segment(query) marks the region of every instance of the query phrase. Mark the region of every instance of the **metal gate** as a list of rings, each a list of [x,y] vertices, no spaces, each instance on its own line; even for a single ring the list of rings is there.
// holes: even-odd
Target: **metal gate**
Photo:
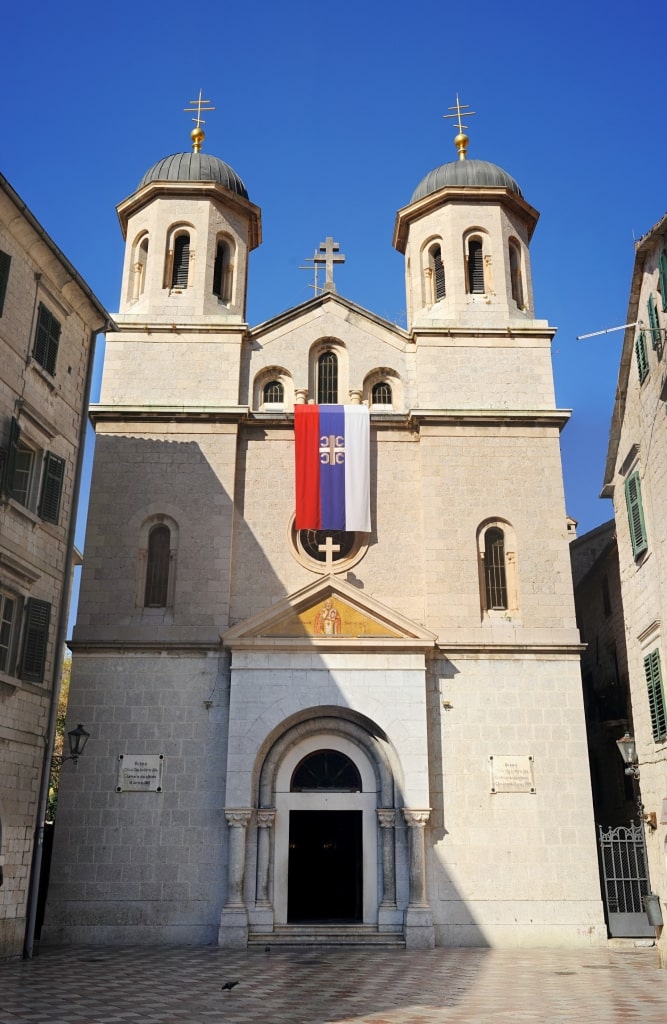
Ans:
[[[649,923],[643,905],[642,896],[650,892],[650,887],[643,825],[613,826],[606,830],[598,825],[600,854],[604,895],[610,935],[614,937],[654,937],[655,931]]]

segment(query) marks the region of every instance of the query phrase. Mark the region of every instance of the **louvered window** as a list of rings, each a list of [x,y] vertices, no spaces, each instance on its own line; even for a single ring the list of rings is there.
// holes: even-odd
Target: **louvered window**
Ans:
[[[644,669],[648,692],[648,698],[653,738],[656,742],[667,738],[667,713],[661,671],[660,655],[658,650],[654,650],[644,658]]]
[[[172,276],[171,287],[179,289],[188,287],[188,283],[190,252],[190,238],[188,234],[179,234],[175,240],[174,247]]]
[[[318,360],[317,400],[318,404],[335,404],[338,400],[338,362],[336,354],[330,350],[321,354]]]
[[[442,253],[440,245],[433,245],[430,250],[430,260],[433,283],[433,301],[437,302],[446,297],[445,269],[442,257]]]
[[[61,326],[59,322],[50,312],[44,304],[40,303],[38,309],[38,315],[37,326],[33,351],[33,357],[50,375],[54,375],[61,331]]]
[[[649,294],[647,306],[649,325],[653,350],[659,349],[661,338],[660,327],[656,305],[652,294]]]
[[[482,241],[471,239],[468,244],[468,284],[469,292],[475,294],[483,294],[485,290],[484,283],[483,252]]]
[[[508,608],[506,571],[505,560],[505,543],[503,531],[495,527],[486,530],[485,537],[484,570],[485,574],[486,596],[487,610],[503,610]]]
[[[11,256],[0,249],[0,316],[2,316],[8,283],[11,260]]]
[[[648,358],[645,333],[643,330],[638,333],[635,344],[635,351],[639,381],[641,385],[644,381],[649,373]]]
[[[168,590],[170,559],[170,529],[164,525],[156,525],[151,529],[148,540],[145,598],[144,603],[145,607],[166,607],[168,602]]]
[[[371,405],[383,405],[392,406],[392,390],[390,385],[388,382],[382,381],[383,382],[378,382],[373,385],[371,395]]]
[[[48,452],[45,457],[41,496],[38,511],[41,518],[46,521],[54,524],[58,524],[62,492],[65,473],[65,461]]]
[[[272,380],[265,385],[263,391],[263,399],[265,404],[282,404],[284,400],[284,388],[282,383],[277,380]]]
[[[639,472],[634,472],[626,481],[625,490],[630,532],[634,558],[638,558],[648,547],[647,537],[644,519]]]
[[[21,661],[21,678],[27,681],[38,683],[43,682],[46,658],[51,605],[46,602],[30,598],[27,602],[26,622]]]
[[[662,310],[667,312],[667,250],[663,250],[659,259],[659,286],[662,302]]]
[[[511,285],[511,294],[518,307],[523,307],[524,302],[521,269],[521,257],[519,247],[514,243],[510,241],[509,248],[509,254]]]

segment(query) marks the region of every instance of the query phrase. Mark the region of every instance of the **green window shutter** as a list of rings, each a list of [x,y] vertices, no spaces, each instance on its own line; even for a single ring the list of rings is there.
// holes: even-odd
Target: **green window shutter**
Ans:
[[[4,464],[0,489],[0,493],[11,495],[14,481],[14,475],[16,462],[16,458],[21,432],[16,419],[12,418],[10,425],[9,442],[6,457]]]
[[[47,648],[51,607],[48,602],[30,598],[27,602],[26,620],[21,661],[21,679],[39,684],[43,682]]]
[[[661,674],[661,668],[659,651],[655,650],[644,658],[644,668],[648,691],[648,697],[653,739],[657,741],[664,739],[667,735],[667,711]]]
[[[633,552],[635,559],[648,548],[647,538],[644,520],[639,473],[635,472],[626,480],[625,490]]]
[[[656,305],[652,294],[649,294],[647,305],[649,324],[651,335],[653,349],[655,350],[659,348],[661,338],[660,333],[660,327]]]
[[[59,322],[41,302],[38,309],[38,319],[33,354],[35,359],[50,375],[54,375],[61,330],[61,326]]]
[[[65,461],[48,452],[45,457],[45,462],[41,493],[38,511],[40,517],[44,520],[54,524],[58,523],[65,470]]]
[[[8,283],[11,260],[11,256],[3,251],[0,251],[0,316],[2,316]]]
[[[648,357],[646,345],[646,340],[644,331],[640,331],[635,342],[635,350],[639,380],[641,385],[646,378],[649,370],[648,363]]]
[[[659,286],[662,302],[662,310],[667,312],[667,250],[663,250],[659,259]]]

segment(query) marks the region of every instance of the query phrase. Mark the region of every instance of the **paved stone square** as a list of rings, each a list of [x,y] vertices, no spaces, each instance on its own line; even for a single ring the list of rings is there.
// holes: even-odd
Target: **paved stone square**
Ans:
[[[224,1024],[439,1024],[446,1021],[461,1024],[617,1024],[664,1024],[667,1019],[667,975],[659,969],[656,949],[530,950],[440,949],[427,952],[387,952],[325,947],[233,952],[211,947],[117,948],[73,947],[43,950],[31,960],[0,963],[0,1024]],[[230,992],[221,988],[227,981],[238,981]]]

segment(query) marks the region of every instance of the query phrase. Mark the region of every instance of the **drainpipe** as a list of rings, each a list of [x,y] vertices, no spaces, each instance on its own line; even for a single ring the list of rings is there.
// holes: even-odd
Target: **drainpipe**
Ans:
[[[42,765],[27,908],[23,958],[32,959],[42,863],[44,828],[49,792],[50,773],[55,741],[62,669],[70,602],[75,534],[85,446],[95,350],[98,331],[92,331],[91,337],[79,434],[79,444],[77,456],[63,580],[63,584],[57,626],[51,694],[44,757]],[[103,330],[110,329],[108,323]]]

